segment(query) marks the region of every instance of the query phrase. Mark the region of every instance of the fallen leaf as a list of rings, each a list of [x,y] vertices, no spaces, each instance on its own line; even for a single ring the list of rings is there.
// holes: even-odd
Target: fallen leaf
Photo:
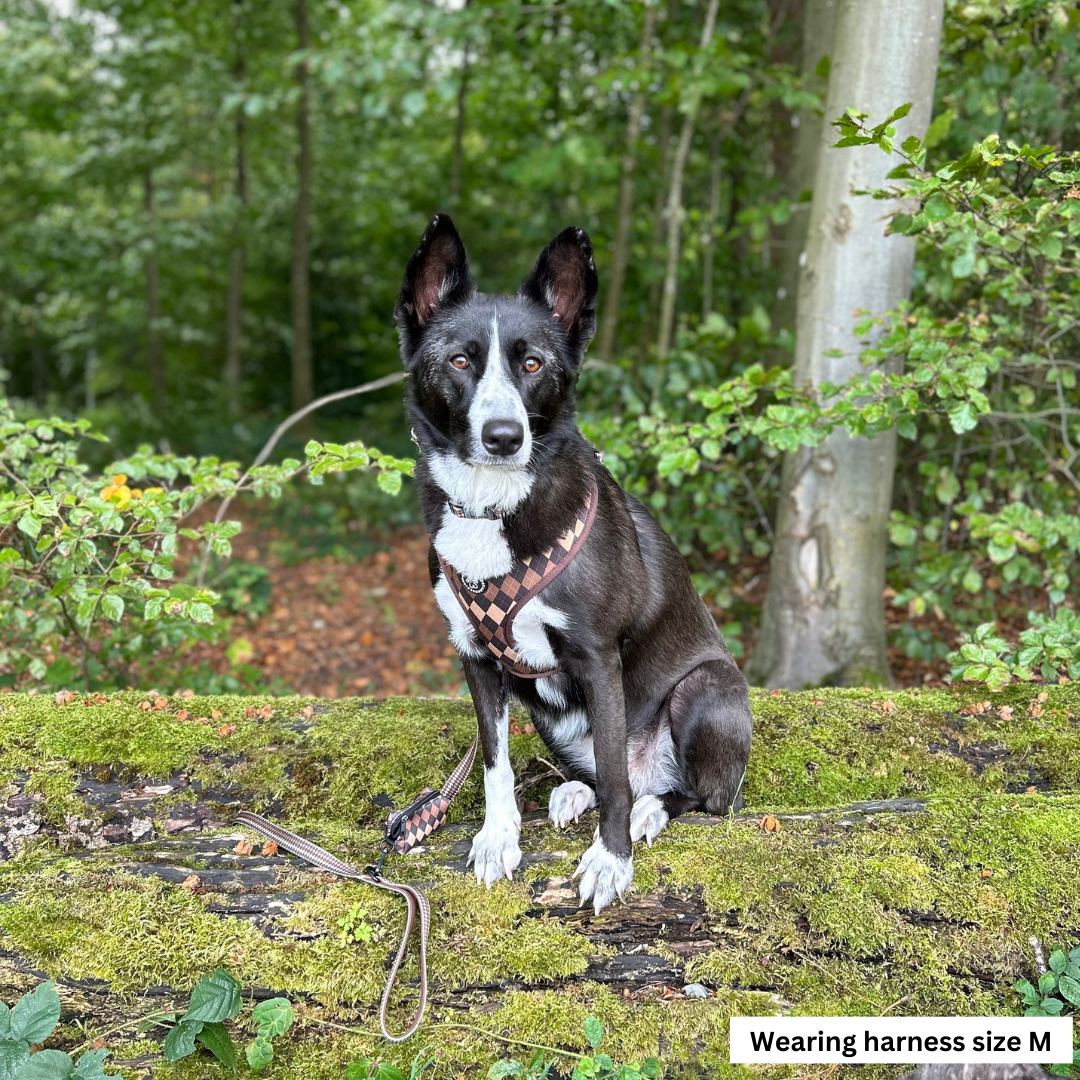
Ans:
[[[191,689],[185,689],[179,692],[179,696],[188,699],[194,697],[194,691]]]
[[[208,725],[210,721],[208,717],[204,716],[197,716],[193,718],[195,723],[202,725]]]
[[[301,714],[306,717],[310,717],[314,715],[314,710],[311,705],[307,705],[301,710]]]
[[[1034,793],[1038,790],[1033,784],[1025,789],[1025,793]]]
[[[157,697],[153,703],[153,707],[154,711],[160,711],[165,710],[168,706],[168,702],[166,698],[162,697]]]
[[[107,1044],[105,1038],[100,1037],[93,1040],[90,1044],[90,1049],[95,1050],[104,1048]]]
[[[220,726],[218,730],[218,735],[224,738],[232,735],[236,730],[236,726],[226,724]]]
[[[267,840],[262,847],[262,855],[269,857],[278,854],[278,847],[277,843],[271,840]]]
[[[1003,706],[998,709],[998,715],[1000,719],[1007,721],[1011,719],[1013,714],[1013,710],[1012,707],[1007,706]]]
[[[192,892],[196,891],[201,885],[201,880],[198,875],[191,875],[187,876],[181,885],[181,888],[187,891]]]
[[[151,703],[148,701],[145,701],[138,703],[137,708],[141,710],[147,711],[151,709]]]
[[[235,846],[233,850],[234,854],[241,856],[247,856],[251,854],[253,849],[253,845],[251,841],[246,839],[241,839]]]
[[[760,826],[764,831],[771,833],[776,833],[780,831],[780,822],[774,815],[766,815],[761,819]]]
[[[66,690],[60,690],[55,696],[56,703],[60,705],[66,705],[76,700],[76,693]]]
[[[988,878],[992,876],[992,871],[988,869],[983,869],[981,872],[981,876],[984,878]]]
[[[182,722],[188,720],[191,715],[189,711],[182,709],[176,714],[177,720]]]

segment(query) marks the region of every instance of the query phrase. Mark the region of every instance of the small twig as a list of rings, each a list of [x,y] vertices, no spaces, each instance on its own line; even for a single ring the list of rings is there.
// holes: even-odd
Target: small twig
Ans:
[[[320,397],[293,413],[278,425],[251,465],[236,483],[235,490],[239,491],[254,470],[265,462],[283,435],[295,424],[323,405],[350,397],[384,388],[404,380],[406,376],[405,371],[399,371],[346,390],[339,391]],[[210,551],[210,542],[208,541],[201,561],[197,580],[199,587],[202,587]],[[220,524],[232,501],[232,495],[223,499],[214,519],[214,525]]]
[[[878,1016],[884,1016],[895,1008],[911,1000],[913,993],[908,993],[895,1001],[880,1012]]]

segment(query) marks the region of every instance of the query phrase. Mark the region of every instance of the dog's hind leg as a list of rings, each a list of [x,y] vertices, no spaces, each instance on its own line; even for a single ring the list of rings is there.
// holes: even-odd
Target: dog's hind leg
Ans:
[[[698,666],[676,686],[669,701],[671,732],[688,790],[663,796],[665,810],[671,818],[690,809],[703,809],[712,814],[723,815],[741,807],[743,783],[750,750],[752,722],[746,681],[732,660],[709,660]]]

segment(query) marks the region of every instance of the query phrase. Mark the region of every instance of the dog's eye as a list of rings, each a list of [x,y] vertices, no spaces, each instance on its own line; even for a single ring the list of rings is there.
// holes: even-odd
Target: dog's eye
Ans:
[[[542,365],[542,363],[540,359],[534,356],[531,356],[526,358],[523,365],[525,372],[534,373],[540,369]]]
[[[456,355],[449,361],[456,369],[463,370],[469,366],[469,360],[463,355]]]

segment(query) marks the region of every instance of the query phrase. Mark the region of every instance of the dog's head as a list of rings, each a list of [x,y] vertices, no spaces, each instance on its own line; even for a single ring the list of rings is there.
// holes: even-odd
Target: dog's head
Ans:
[[[463,463],[490,468],[525,469],[532,459],[536,442],[573,418],[572,386],[594,328],[598,282],[590,239],[582,229],[567,228],[546,246],[516,297],[480,294],[473,283],[464,246],[449,216],[439,214],[432,220],[409,262],[395,310],[404,364],[411,377],[408,395],[412,417],[425,448],[452,453]]]

